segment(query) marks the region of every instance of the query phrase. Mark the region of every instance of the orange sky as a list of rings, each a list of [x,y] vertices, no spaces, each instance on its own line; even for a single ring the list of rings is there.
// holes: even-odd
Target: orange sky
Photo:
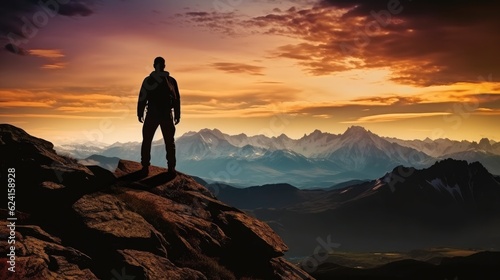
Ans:
[[[443,138],[478,141],[484,137],[500,142],[500,65],[498,28],[497,4],[480,1],[463,1],[451,7],[430,1],[345,1],[341,0],[295,1],[235,0],[196,1],[120,0],[70,2],[53,0],[51,10],[20,1],[15,4],[1,3],[0,39],[4,46],[0,53],[0,122],[14,124],[34,135],[56,143],[71,141],[127,142],[141,140],[141,126],[135,115],[137,96],[142,79],[151,72],[153,57],[162,56],[167,60],[167,68],[179,83],[182,103],[182,119],[177,128],[177,135],[204,128],[217,128],[226,133],[276,136],[284,133],[295,139],[316,129],[337,134],[354,125],[360,125],[380,135],[406,139]]]

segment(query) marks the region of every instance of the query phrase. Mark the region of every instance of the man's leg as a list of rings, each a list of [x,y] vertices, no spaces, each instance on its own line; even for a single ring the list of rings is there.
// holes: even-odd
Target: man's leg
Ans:
[[[175,135],[175,126],[171,118],[164,118],[160,123],[165,145],[166,153],[167,164],[169,172],[174,172],[176,165],[176,153],[174,137]]]
[[[156,130],[159,124],[159,122],[157,118],[149,116],[146,116],[143,126],[142,132],[143,138],[143,140],[141,148],[141,163],[143,167],[143,168],[147,168],[150,164],[151,156],[151,147],[153,138]]]

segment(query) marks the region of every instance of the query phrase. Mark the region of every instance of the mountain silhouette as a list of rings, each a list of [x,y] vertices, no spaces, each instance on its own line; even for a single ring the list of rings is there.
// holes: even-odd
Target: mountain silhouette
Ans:
[[[439,246],[445,246],[461,248],[500,249],[500,178],[491,174],[478,162],[469,163],[465,161],[447,159],[437,162],[428,168],[420,169],[399,166],[377,179],[364,182],[357,182],[337,189],[301,190],[289,185],[265,185],[257,187],[237,188],[207,184],[208,188],[221,200],[249,211],[259,219],[268,222],[290,247],[287,257],[297,257],[307,255],[315,245],[315,237],[331,235],[346,251],[368,251],[409,250]]]
[[[387,264],[372,268],[364,269],[348,267],[329,262],[321,263],[315,271],[311,273],[317,280],[340,279],[364,280],[369,279],[400,279],[415,280],[428,279],[432,280],[455,279],[463,279],[467,280],[482,279],[494,280],[498,278],[497,273],[500,262],[500,252],[492,252],[486,251],[472,254],[468,256],[452,257],[448,257],[440,259],[438,264],[433,264],[427,261],[423,261],[411,259],[407,259],[391,262]]]
[[[316,199],[328,192],[320,189],[316,190],[302,190],[288,184],[273,184],[243,188],[237,188],[225,184],[215,183],[205,185],[218,199],[230,205],[238,205],[237,208],[252,210],[260,208],[284,208]]]
[[[0,129],[1,172],[10,169],[16,176],[15,209],[12,213],[2,207],[0,211],[4,217],[16,217],[15,226],[16,248],[15,273],[8,272],[7,251],[9,247],[5,237],[0,242],[0,278],[8,279],[312,279],[307,273],[283,258],[288,247],[268,225],[217,199],[205,188],[189,176],[180,172],[173,178],[163,168],[152,166],[148,177],[140,174],[141,165],[137,162],[120,160],[115,171],[111,172],[98,166],[85,166],[70,158],[56,154],[50,142],[31,136],[21,129],[11,125],[1,124]],[[4,218],[0,223],[0,235],[9,236],[8,221]]]

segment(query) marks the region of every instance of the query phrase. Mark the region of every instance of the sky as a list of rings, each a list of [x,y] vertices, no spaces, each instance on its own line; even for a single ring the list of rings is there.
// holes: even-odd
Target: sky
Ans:
[[[351,126],[362,126],[379,135],[406,139],[445,138],[474,141],[486,138],[500,142],[500,98],[500,19],[497,14],[499,1],[455,1],[446,3],[428,0],[193,0],[20,0],[0,2],[0,122],[16,125],[31,134],[58,144],[69,142],[101,142],[105,143],[141,141],[141,126],[136,117],[137,100],[142,80],[153,70],[152,61],[157,55],[166,58],[167,69],[178,82],[181,96],[181,121],[177,126],[176,136],[206,128],[216,128],[228,134],[279,136],[284,133],[295,140],[317,129],[338,135]],[[162,138],[158,129],[155,139]]]

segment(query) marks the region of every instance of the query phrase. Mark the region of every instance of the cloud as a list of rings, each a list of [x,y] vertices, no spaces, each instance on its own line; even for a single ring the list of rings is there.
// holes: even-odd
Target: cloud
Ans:
[[[241,74],[243,73],[253,75],[263,75],[262,72],[264,69],[264,67],[251,65],[242,63],[236,63],[220,62],[218,63],[213,63],[210,65],[218,70],[220,70],[229,73]]]
[[[50,70],[55,70],[64,69],[67,65],[67,63],[63,62],[58,62],[54,63],[45,64],[40,68]]]
[[[75,119],[94,120],[102,120],[104,116],[97,116],[79,115],[57,114],[27,114],[20,113],[16,114],[0,114],[0,117],[7,118],[39,118],[60,119]],[[106,116],[106,118],[115,119],[119,119],[123,117],[120,117]]]
[[[57,70],[66,68],[67,64],[66,62],[65,62],[56,61],[66,56],[60,51],[62,50],[54,49],[34,49],[32,50],[28,50],[26,51],[30,54],[28,55],[44,58],[49,60],[50,62],[47,63],[41,66],[42,69],[51,70]]]
[[[89,15],[93,14],[93,10],[84,2],[78,1],[79,2],[73,1],[72,1],[68,3],[60,6],[58,13],[65,16],[89,16]]]
[[[481,108],[478,108],[475,112],[475,114],[491,116],[495,116],[500,115],[500,109]]]
[[[52,108],[56,103],[54,98],[55,96],[51,94],[42,92],[36,92],[24,90],[0,90],[0,108],[6,108],[4,109],[13,108],[23,108],[21,107],[30,108]]]
[[[52,59],[57,58],[61,58],[65,56],[62,52],[61,50],[51,49],[33,49],[28,51],[30,55],[46,58],[50,58]]]
[[[359,124],[379,122],[389,122],[401,120],[406,119],[421,118],[426,117],[443,116],[450,115],[453,113],[445,112],[427,112],[423,113],[400,113],[388,114],[372,115],[364,117],[359,118],[353,121],[343,121],[339,123],[352,124]]]
[[[462,118],[479,115],[497,115],[500,110],[500,94],[485,93],[479,94],[473,94],[465,93],[461,95],[452,96],[447,100],[440,98],[434,98],[431,93],[411,96],[401,96],[393,95],[385,97],[380,97],[376,96],[346,101],[338,101],[318,103],[293,102],[289,102],[285,112],[292,114],[298,114],[302,116],[330,118],[339,123],[350,123],[354,124],[388,122],[403,120],[407,119],[426,118],[441,116],[445,117],[449,115]]]
[[[69,114],[80,113],[91,113],[112,114],[134,112],[137,100],[137,96],[114,96],[109,94],[91,93],[78,93],[73,91],[69,91],[65,89],[55,90],[49,92],[44,90],[36,89],[30,90],[0,90],[0,107],[6,110],[15,110],[21,108],[38,108],[37,112],[51,114],[56,111],[64,112]],[[112,92],[112,89],[107,90]]]
[[[53,17],[60,15],[69,17],[78,16],[86,17],[94,13],[94,7],[97,0],[63,1],[54,0],[50,1],[26,0],[19,0],[17,1],[0,1],[0,39],[4,45],[4,49],[12,53],[21,55],[25,54],[20,46],[21,44],[25,44],[34,36],[38,33],[38,30],[48,24]]]
[[[57,61],[65,57],[65,56],[61,50],[55,49],[38,49],[26,50],[15,46],[9,43],[6,47],[7,50],[13,53],[19,54],[27,56],[31,56],[43,58],[49,60],[48,62],[41,66],[42,69],[53,70],[63,69],[67,66],[66,62]]]
[[[276,10],[269,14],[252,18],[241,23],[254,32],[291,37],[299,39],[299,43],[281,46],[273,52],[273,56],[296,60],[305,70],[313,75],[329,75],[352,69],[389,68],[392,74],[391,79],[399,83],[422,86],[455,84],[461,82],[480,82],[479,76],[500,73],[500,58],[497,51],[500,41],[497,31],[500,27],[497,12],[500,8],[500,2],[490,1],[459,1],[452,4],[433,0],[411,1],[385,0],[323,0],[319,4],[303,9]]]
[[[86,105],[84,106],[65,106],[57,108],[57,111],[59,111],[71,113],[127,113],[132,114],[136,111],[132,112],[130,108],[126,107],[116,108],[110,108],[110,106],[96,107],[90,107]]]
[[[41,101],[0,101],[0,108],[14,107],[43,108],[51,108],[55,101],[49,101],[47,102]]]
[[[230,94],[226,93],[205,91],[195,90],[197,91],[185,90],[182,96],[183,110],[184,114],[190,117],[240,117],[244,116],[261,117],[267,117],[276,114],[276,108],[285,103],[289,102],[293,102],[301,99],[302,90],[281,84],[255,84],[255,85],[243,87],[241,90],[233,91]]]
[[[227,35],[235,35],[240,32],[237,32],[238,26],[236,23],[240,21],[240,17],[233,12],[202,12],[187,12],[183,14],[177,14],[177,17],[181,18],[185,20],[189,23],[196,26],[208,29],[209,31],[214,32],[221,33]]]
[[[9,43],[4,46],[5,51],[6,50],[14,54],[23,55],[28,55],[29,53],[30,52],[26,50],[13,44]]]
[[[393,95],[389,96],[385,96],[381,97],[379,96],[354,99],[351,103],[360,104],[373,106],[382,105],[400,105],[413,104],[422,103],[426,101],[423,97],[419,96],[402,96]]]
[[[198,18],[197,21],[206,21],[205,19],[211,15],[211,13],[210,13],[206,12],[187,12],[186,15],[194,18]],[[213,15],[214,14],[216,13],[212,13]]]

